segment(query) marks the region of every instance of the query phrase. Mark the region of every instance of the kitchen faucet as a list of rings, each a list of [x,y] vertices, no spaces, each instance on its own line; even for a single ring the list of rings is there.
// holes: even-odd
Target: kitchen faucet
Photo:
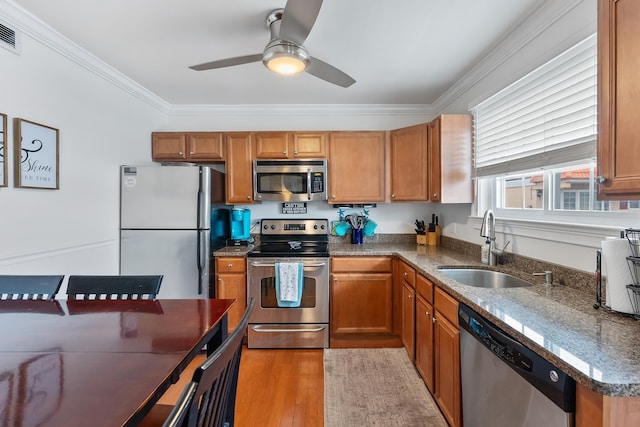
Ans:
[[[501,256],[508,245],[511,242],[507,240],[502,249],[497,249],[495,246],[496,242],[495,229],[495,217],[492,210],[486,210],[484,214],[483,220],[480,233],[481,237],[485,237],[489,245],[488,262],[490,266],[496,266],[497,264],[498,257]]]

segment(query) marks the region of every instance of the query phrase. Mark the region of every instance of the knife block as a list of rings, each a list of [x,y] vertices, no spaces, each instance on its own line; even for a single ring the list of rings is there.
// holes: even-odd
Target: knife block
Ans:
[[[427,235],[416,234],[416,241],[417,245],[427,245]]]

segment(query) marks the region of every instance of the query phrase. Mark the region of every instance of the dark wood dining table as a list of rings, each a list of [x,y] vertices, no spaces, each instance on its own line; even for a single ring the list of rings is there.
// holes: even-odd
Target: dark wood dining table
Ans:
[[[0,426],[136,426],[196,355],[204,349],[210,354],[227,336],[227,312],[236,300],[208,299],[187,300],[105,300],[0,301]]]

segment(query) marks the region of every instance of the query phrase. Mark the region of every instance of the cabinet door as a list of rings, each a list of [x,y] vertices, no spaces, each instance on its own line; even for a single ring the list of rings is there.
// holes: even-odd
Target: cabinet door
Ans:
[[[223,160],[224,156],[223,134],[218,132],[199,132],[195,133],[190,133],[186,134],[188,150],[188,158],[195,160],[204,160],[208,161]]]
[[[391,179],[391,201],[429,201],[427,169],[427,124],[418,125],[396,130],[390,132]]]
[[[227,204],[248,204],[253,203],[253,182],[251,148],[251,134],[247,132],[226,134],[227,157],[226,164],[226,194]]]
[[[254,135],[254,143],[255,147],[254,154],[256,159],[287,159],[289,156],[288,148],[289,144],[289,134],[286,132],[256,132]]]
[[[392,334],[392,273],[377,274],[341,273],[332,274],[330,298],[330,321],[332,334]]]
[[[433,307],[426,299],[417,294],[416,299],[415,329],[416,341],[415,345],[416,349],[415,365],[430,392],[434,394],[435,389],[434,366],[434,314]]]
[[[436,304],[435,325],[434,329],[435,345],[435,399],[450,426],[461,426],[461,394],[460,371],[460,355],[459,330],[448,321],[438,310]]]
[[[186,142],[186,134],[182,132],[154,132],[152,135],[152,159],[160,161],[167,160],[185,160],[187,157]]]
[[[640,102],[640,80],[637,73],[640,68],[640,25],[640,3],[636,0],[599,0],[598,45],[598,115],[599,119],[598,150],[598,174],[604,179],[604,183],[598,186],[598,196],[599,200],[637,199],[640,194],[640,145],[638,141],[638,102]]]
[[[404,347],[408,354],[410,359],[414,362],[415,356],[415,291],[407,282],[403,281],[402,284],[402,331],[401,336]]]
[[[329,137],[329,159],[328,163],[329,175],[329,203],[353,203],[384,202],[384,179],[385,139],[385,132],[332,132]]]
[[[472,116],[464,114],[448,114],[440,116],[431,123],[429,129],[429,197],[432,202],[451,203],[471,203],[473,199],[472,172]]]
[[[440,136],[440,118],[437,118],[429,124],[428,133],[428,145],[429,167],[428,175],[429,197],[432,202],[440,202],[441,187]]]
[[[231,308],[228,313],[228,330],[230,334],[235,329],[246,309],[246,274],[232,273],[218,273],[216,281],[216,298],[223,299],[236,299],[236,303]]]
[[[293,149],[289,151],[289,158],[326,158],[327,154],[327,133],[323,132],[294,132],[291,142]]]

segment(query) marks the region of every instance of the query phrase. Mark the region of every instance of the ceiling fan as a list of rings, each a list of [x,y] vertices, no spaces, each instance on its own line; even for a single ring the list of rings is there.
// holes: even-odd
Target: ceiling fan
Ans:
[[[350,86],[356,81],[340,70],[316,58],[309,55],[303,44],[307,38],[316,20],[323,0],[288,0],[284,9],[277,9],[270,12],[267,17],[266,21],[271,33],[271,39],[262,53],[223,59],[200,64],[188,67],[194,70],[199,71],[214,69],[261,61],[268,68],[276,73],[290,75],[305,71],[314,76],[326,81],[345,88]]]

